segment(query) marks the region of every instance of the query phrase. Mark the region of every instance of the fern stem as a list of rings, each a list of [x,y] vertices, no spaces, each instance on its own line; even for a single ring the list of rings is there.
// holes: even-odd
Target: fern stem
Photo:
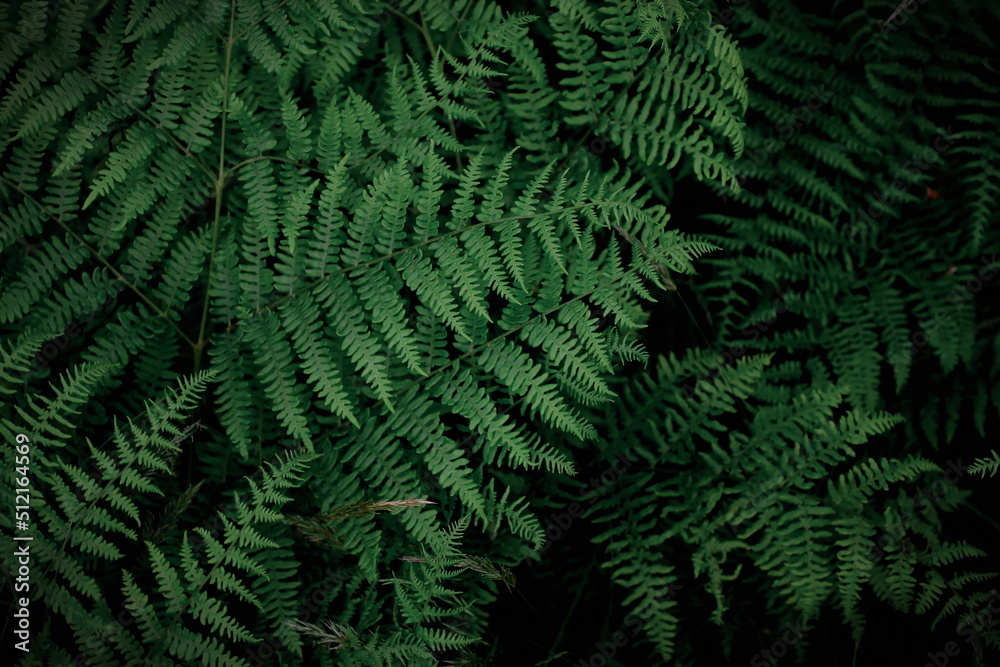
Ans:
[[[569,621],[572,616],[573,611],[579,603],[582,597],[585,585],[587,584],[589,575],[597,561],[592,559],[584,575],[580,580],[578,589],[576,594],[559,629],[546,660],[551,660],[558,656],[555,652],[564,634]]]
[[[232,1],[231,8],[229,35],[226,45],[221,117],[220,140],[217,174],[215,181],[215,200],[211,250],[209,257],[209,264],[197,343],[194,346],[194,373],[200,370],[202,352],[206,342],[205,335],[207,324],[215,255],[217,251],[222,205],[222,196],[226,178],[225,161],[226,135],[228,111],[228,100],[231,70],[232,50],[234,42],[235,12],[235,0]]]
[[[392,6],[386,6],[385,10],[410,24],[416,29],[421,32],[425,40],[428,44],[431,56],[433,57],[435,53],[435,47],[426,31],[426,27],[416,23],[415,21],[408,16],[400,12]],[[423,23],[423,16],[421,11],[421,23]]]
[[[232,174],[245,166],[259,161],[268,160],[272,160],[292,164],[298,167],[309,169],[310,168],[300,161],[281,156],[267,155],[261,155],[246,159],[229,168],[228,173]],[[316,169],[312,169],[316,173],[324,174],[326,173]]]
[[[632,86],[639,79],[641,75],[648,67],[650,60],[648,59],[639,69],[628,85],[621,88],[601,112],[595,123],[591,124],[587,131],[578,141],[567,155],[560,163],[554,172],[558,173],[563,170],[586,140],[592,135],[600,123],[619,100]]]
[[[480,345],[475,347],[433,370],[423,377],[416,378],[396,393],[397,397],[403,395],[413,387],[429,379],[458,362],[486,349],[497,341],[507,337],[519,331],[529,324],[544,318],[574,302],[590,296],[600,290],[618,283],[623,278],[638,271],[636,266],[624,271],[617,279],[599,285],[590,291],[577,295],[544,312],[538,314],[516,327],[512,328]],[[346,423],[343,419],[333,425],[334,429]],[[342,272],[348,272],[358,267],[352,267]],[[336,274],[331,274],[318,280],[324,279]],[[408,250],[419,246],[413,246],[403,250]],[[226,331],[228,332],[233,328],[232,324]],[[291,293],[282,299],[290,298]],[[270,304],[265,309],[277,304]],[[488,223],[475,223],[479,225]],[[487,221],[491,223],[499,221]],[[304,289],[310,289],[312,285]],[[592,203],[585,206],[592,206]]]
[[[636,272],[638,267],[632,267],[613,280],[599,285],[590,291],[579,294],[527,320],[521,325],[514,327],[478,346],[474,347],[468,351],[452,359],[430,372],[426,376],[417,378],[400,390],[397,395],[405,394],[412,387],[433,377],[442,371],[452,366],[457,362],[467,358],[489,347],[499,340],[519,331],[529,324],[543,319],[576,301],[580,300],[617,283],[627,276]]]
[[[148,650],[141,664],[153,664],[152,657],[160,655],[163,642],[168,636],[168,630],[182,619],[190,606],[192,601],[213,578],[214,573],[220,566],[224,566],[229,560],[234,549],[240,554],[241,545],[238,537],[231,540],[225,550],[215,561],[198,587],[187,596],[184,605],[174,614],[172,619],[162,626],[163,631],[156,643]],[[239,498],[237,494],[233,504],[238,510],[239,504],[243,499]],[[254,477],[265,472],[261,465],[254,473]],[[266,480],[262,480],[261,486],[266,487]],[[246,479],[251,480],[250,475]]]
[[[347,274],[360,268],[367,268],[419,248],[433,244],[450,237],[458,235],[477,227],[491,225],[513,220],[523,220],[533,216],[522,216],[509,216],[501,218],[473,223],[463,228],[451,231],[407,247],[396,250],[386,255],[350,266],[318,278],[298,290],[294,290],[268,304],[253,311],[251,316],[258,316],[276,308],[289,299],[310,291],[323,281],[335,276]],[[570,211],[594,207],[603,204],[613,204],[618,202],[609,201],[597,201],[564,207],[558,211],[552,211],[536,214],[539,215],[553,215]],[[239,325],[239,321],[226,327],[225,333],[230,333]]]
[[[981,322],[976,326],[973,332],[974,335],[983,329],[991,326],[995,324],[1000,323],[1000,317],[996,317]]]
[[[428,47],[432,60],[437,57],[442,48],[434,43],[425,19],[424,13],[419,10],[420,25],[415,24],[409,17],[403,17],[408,21],[414,25],[422,34]],[[450,131],[457,141],[457,130],[453,118],[447,118]],[[462,160],[460,152],[456,150],[453,154],[458,169],[463,170]],[[442,73],[444,72],[444,64],[443,60],[437,59]]]
[[[396,134],[397,137],[405,137],[408,131],[418,123],[437,106],[424,110],[399,131]],[[361,160],[349,166],[352,168],[362,166],[379,156],[383,152],[389,148],[390,144],[380,148],[372,154]],[[456,84],[464,82],[467,73],[463,71],[456,79]],[[485,47],[480,46],[470,58],[474,60]],[[387,11],[394,12],[393,8],[387,7]],[[452,130],[454,134],[455,129],[452,122]]]
[[[183,144],[161,123],[142,110],[127,100],[121,100],[135,114],[146,121],[170,141],[174,144],[177,149],[183,153],[185,157],[192,161],[197,167],[210,177],[214,177],[213,172],[199,160],[197,156],[190,152],[189,148]],[[109,96],[115,97],[116,93],[102,82],[95,78],[88,72],[81,67],[77,65],[76,70],[97,85],[105,90]]]
[[[456,24],[449,37],[445,47],[449,52],[454,41],[459,32],[459,27],[464,22],[468,12],[473,3],[466,3],[461,15],[457,18]]]
[[[0,180],[2,180],[24,197],[26,201],[30,201],[38,207],[42,213],[61,227],[77,242],[87,250],[101,263],[113,273],[117,279],[127,286],[131,290],[148,306],[152,309],[157,317],[161,318],[180,335],[183,340],[189,344],[194,345],[193,341],[181,330],[179,326],[168,317],[166,312],[160,309],[140,290],[133,284],[128,281],[124,275],[93,247],[89,244],[62,220],[50,212],[30,194],[24,191],[21,187],[4,176],[0,175]]]
[[[267,19],[273,14],[284,8],[284,6],[288,4],[289,0],[282,0],[268,9],[270,11],[265,11],[261,16],[252,22],[234,38],[233,37],[232,31],[230,31],[230,40],[233,42],[238,41],[244,37],[249,31]]]
[[[967,500],[963,500],[961,504],[970,510],[992,526],[995,529],[1000,533],[1000,524],[994,521],[988,516]]]

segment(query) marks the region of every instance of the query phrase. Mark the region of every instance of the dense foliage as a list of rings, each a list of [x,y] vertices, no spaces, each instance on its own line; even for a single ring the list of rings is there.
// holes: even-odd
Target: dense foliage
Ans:
[[[978,665],[1000,647],[1000,614],[984,614],[998,595],[987,542],[950,519],[979,510],[1000,464],[986,437],[1000,425],[1000,251],[996,48],[987,27],[1000,21],[996,3],[841,2],[802,10],[786,0],[722,3],[701,0],[523,1],[107,0],[10,3],[0,19],[0,289],[0,437],[4,441],[0,524],[30,547],[30,575],[21,588],[16,547],[1,550],[10,631],[27,626],[21,665],[338,665],[771,664],[793,646],[799,660],[824,653],[819,627],[841,626],[857,651],[874,613],[921,616],[918,627],[944,629]],[[543,647],[505,629],[508,600],[542,624],[551,622],[524,593],[540,582],[573,601]],[[572,627],[605,614],[589,636]],[[30,624],[14,616],[29,596]]]

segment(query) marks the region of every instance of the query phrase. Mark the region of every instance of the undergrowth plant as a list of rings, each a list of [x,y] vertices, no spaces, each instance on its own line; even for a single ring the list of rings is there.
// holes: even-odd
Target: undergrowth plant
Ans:
[[[997,311],[998,81],[986,26],[1000,11],[986,1],[892,13],[881,2],[839,2],[823,17],[781,0],[717,5],[700,0],[526,1],[107,0],[11,3],[0,18],[0,249],[2,503],[13,509],[28,480],[26,519],[0,511],[7,532],[30,538],[30,585],[17,588],[18,556],[4,548],[6,618],[29,596],[30,638],[17,653],[22,665],[475,665],[527,651],[514,636],[498,641],[492,609],[528,576],[579,579],[585,572],[548,561],[543,509],[579,497],[576,480],[624,456],[635,463],[588,505],[600,574],[620,591],[622,613],[638,613],[645,664],[700,664],[691,635],[709,618],[729,659],[753,607],[765,610],[771,625],[794,622],[807,630],[797,649],[803,660],[816,622],[830,610],[863,643],[866,599],[963,629],[997,590],[985,549],[944,525],[947,512],[975,507],[956,484],[935,485],[932,503],[915,494],[940,478],[960,424],[969,423],[983,439],[1000,414],[1000,315]],[[995,620],[975,626],[977,656],[1000,647]],[[997,472],[997,455],[984,445],[968,474]],[[558,644],[545,661],[585,659],[588,648]]]

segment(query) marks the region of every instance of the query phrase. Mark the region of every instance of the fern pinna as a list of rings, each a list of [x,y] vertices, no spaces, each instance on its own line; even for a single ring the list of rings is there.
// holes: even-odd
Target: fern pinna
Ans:
[[[979,26],[996,8],[922,8],[907,31],[878,42],[859,27],[885,8],[866,1],[825,19],[773,0],[767,12],[739,6],[722,21],[714,4],[698,0],[496,1],[114,0],[11,3],[2,19],[0,126],[2,220],[0,437],[30,446],[31,640],[20,664],[194,664],[466,665],[527,659],[527,641],[505,640],[493,610],[521,594],[516,574],[585,581],[595,562],[637,624],[644,664],[688,663],[697,651],[683,628],[703,616],[720,625],[724,655],[737,654],[744,584],[764,598],[771,623],[797,622],[810,631],[824,609],[834,607],[856,641],[864,635],[866,593],[901,612],[931,613],[967,626],[990,592],[990,572],[951,567],[987,552],[944,531],[940,514],[969,504],[965,492],[948,485],[929,506],[910,496],[943,469],[934,453],[951,443],[963,418],[983,436],[999,408],[996,308],[966,286],[995,268],[996,139],[985,131],[998,82],[975,59],[990,42]],[[585,567],[554,563],[542,509],[576,497],[572,480],[620,454],[640,462],[588,507],[599,551]],[[935,177],[906,159],[939,130],[962,167]],[[775,150],[762,128],[788,120],[821,83],[823,111]],[[869,194],[871,173],[878,188],[903,188],[885,216],[852,218]],[[928,186],[967,193],[951,211],[918,195]],[[779,289],[789,299],[777,334],[760,324]],[[564,624],[539,662],[576,654]],[[707,584],[683,600],[661,594],[687,579]],[[950,390],[929,395],[913,378],[920,368]],[[976,630],[976,650],[998,645],[995,623]],[[690,220],[675,206],[692,192],[705,196]],[[2,498],[14,506],[17,485],[4,475]],[[732,365],[717,354],[724,347],[744,349]],[[981,458],[971,472],[995,472],[996,462]],[[18,570],[9,549],[0,558],[8,575]]]

